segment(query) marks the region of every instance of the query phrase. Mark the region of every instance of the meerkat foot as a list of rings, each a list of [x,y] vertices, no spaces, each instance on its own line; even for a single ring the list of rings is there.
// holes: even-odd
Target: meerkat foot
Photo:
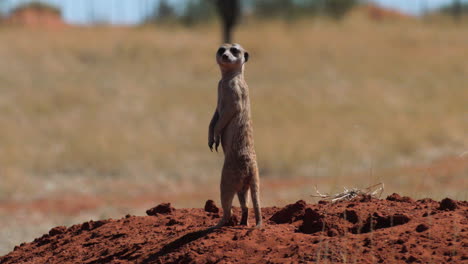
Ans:
[[[262,221],[261,221],[259,222],[258,222],[254,228],[255,229],[261,229],[263,225]]]
[[[248,226],[248,222],[246,219],[245,221],[242,219],[239,225],[242,226]]]
[[[242,226],[248,226],[248,209],[246,208],[242,210],[241,220],[239,225]]]
[[[218,229],[223,227],[226,226],[227,222],[228,221],[226,221],[223,219],[214,226],[208,229],[215,230],[213,229]]]
[[[246,188],[245,188],[237,193],[241,207],[242,210],[241,217],[240,225],[243,226],[247,226],[248,224],[248,213],[249,215],[248,206],[248,189]]]
[[[244,220],[244,217],[242,217],[242,218],[239,225],[242,226],[248,226],[247,216]]]

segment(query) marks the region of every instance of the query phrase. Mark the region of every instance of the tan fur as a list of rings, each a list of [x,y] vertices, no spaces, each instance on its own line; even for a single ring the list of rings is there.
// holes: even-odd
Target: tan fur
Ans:
[[[259,194],[259,176],[254,145],[250,106],[249,93],[248,87],[244,79],[244,65],[248,58],[249,54],[239,44],[224,44],[219,48],[216,58],[221,70],[222,76],[218,86],[218,94],[217,107],[209,126],[209,146],[211,150],[214,143],[216,150],[221,142],[225,157],[222,173],[220,189],[221,193],[221,201],[223,209],[223,217],[216,227],[220,227],[226,224],[231,218],[231,210],[233,198],[237,193],[242,210],[241,225],[247,225],[248,211],[248,193],[250,188],[256,219],[256,226],[260,227],[262,223]]]

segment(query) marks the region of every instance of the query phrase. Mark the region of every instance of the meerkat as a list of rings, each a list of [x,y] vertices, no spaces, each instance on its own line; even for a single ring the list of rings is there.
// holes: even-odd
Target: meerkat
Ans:
[[[214,144],[217,152],[221,143],[225,157],[222,173],[220,188],[223,217],[215,228],[224,226],[230,220],[233,198],[237,193],[242,211],[240,225],[248,225],[248,194],[250,189],[255,215],[257,228],[261,227],[262,222],[259,193],[259,176],[254,145],[248,86],[244,79],[244,65],[249,59],[249,53],[238,44],[222,44],[216,54],[216,59],[221,71],[221,79],[218,85],[218,91],[217,106],[209,126],[208,146],[212,152]]]

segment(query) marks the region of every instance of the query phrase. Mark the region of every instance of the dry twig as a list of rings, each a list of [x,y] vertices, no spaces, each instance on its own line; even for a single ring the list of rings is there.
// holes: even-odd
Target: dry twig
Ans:
[[[353,188],[348,190],[345,186],[344,188],[344,192],[332,195],[328,194],[321,194],[318,190],[316,186],[315,187],[317,195],[312,195],[310,196],[315,197],[322,198],[323,201],[324,200],[334,202],[345,200],[350,200],[358,196],[359,195],[369,195],[375,198],[380,198],[380,197],[384,190],[384,185],[383,183],[380,183],[373,185],[363,189]]]

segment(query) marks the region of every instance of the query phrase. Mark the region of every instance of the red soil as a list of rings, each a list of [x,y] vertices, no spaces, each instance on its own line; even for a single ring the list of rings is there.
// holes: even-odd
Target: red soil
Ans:
[[[265,223],[261,229],[233,226],[211,231],[205,230],[218,222],[220,214],[212,201],[207,203],[205,209],[173,209],[170,204],[162,204],[147,211],[151,216],[128,216],[117,220],[91,221],[69,227],[57,227],[32,242],[15,247],[14,251],[0,258],[1,264],[18,263],[163,263],[298,263],[316,262],[339,263],[468,263],[468,202],[445,199],[440,203],[429,199],[415,200],[395,194],[382,201],[363,196],[352,201],[333,203],[307,204],[303,201],[281,208],[263,208]],[[235,208],[234,213],[239,214],[239,209]]]

